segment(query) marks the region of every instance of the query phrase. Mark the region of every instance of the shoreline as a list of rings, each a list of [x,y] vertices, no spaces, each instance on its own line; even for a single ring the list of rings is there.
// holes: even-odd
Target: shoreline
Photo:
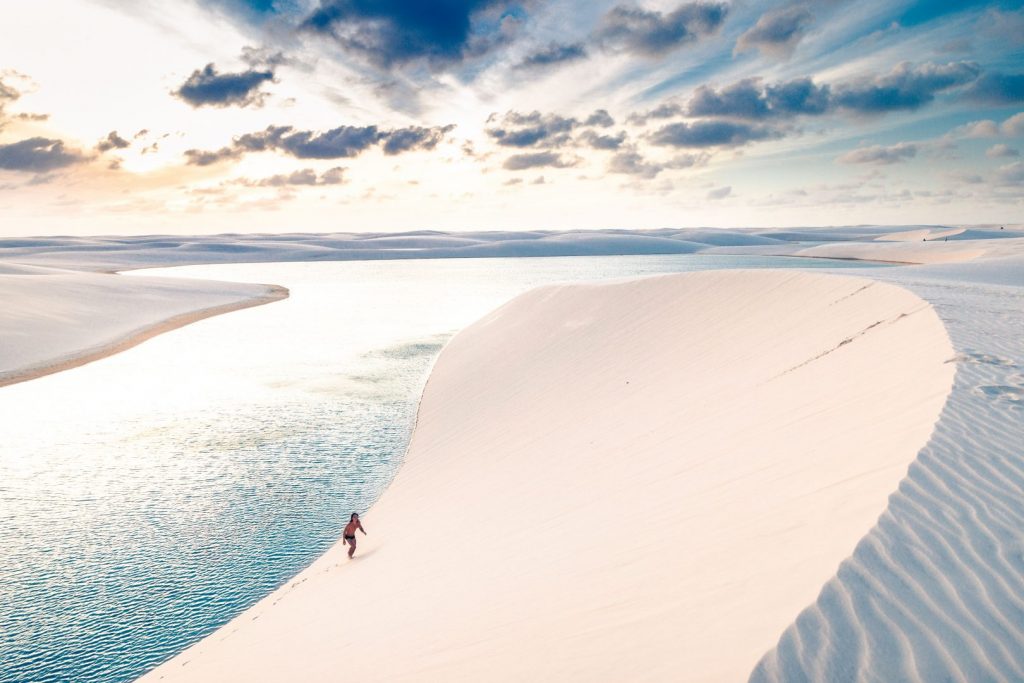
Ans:
[[[159,335],[214,316],[276,302],[288,298],[290,290],[280,285],[263,285],[266,289],[265,294],[231,303],[209,307],[175,315],[139,329],[119,339],[96,348],[86,349],[46,364],[0,373],[0,388],[17,384],[78,367],[127,350]]]

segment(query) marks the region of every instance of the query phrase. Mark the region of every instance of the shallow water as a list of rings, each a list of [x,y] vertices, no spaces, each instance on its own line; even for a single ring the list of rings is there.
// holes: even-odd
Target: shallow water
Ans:
[[[655,256],[431,260],[198,266],[137,273],[282,284],[292,290],[288,300],[209,319],[157,337],[128,351],[76,369],[0,389],[3,435],[0,451],[0,682],[47,681],[129,681],[207,634],[296,574],[333,543],[351,510],[365,511],[393,478],[408,441],[419,394],[434,358],[451,334],[522,291],[546,282],[612,278],[716,268],[811,267],[840,268],[859,264],[787,258],[673,255]]]

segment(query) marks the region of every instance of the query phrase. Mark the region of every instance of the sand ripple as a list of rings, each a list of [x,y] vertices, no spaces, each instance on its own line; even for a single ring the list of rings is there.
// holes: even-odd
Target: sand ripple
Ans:
[[[984,287],[921,280],[903,283],[936,306],[958,351],[955,386],[931,440],[921,452],[878,523],[825,586],[815,604],[804,610],[753,672],[750,681],[1017,681],[1024,680],[1024,381],[1024,296],[1018,288]]]

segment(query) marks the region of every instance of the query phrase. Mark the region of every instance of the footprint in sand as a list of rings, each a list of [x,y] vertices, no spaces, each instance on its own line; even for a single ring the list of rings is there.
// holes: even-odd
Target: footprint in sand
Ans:
[[[966,352],[955,356],[954,361],[961,362],[979,364],[984,364],[1011,367],[1016,365],[1012,360],[988,354],[970,352]]]
[[[1008,402],[1017,407],[1024,407],[1024,388],[1018,386],[996,385],[987,385],[985,386],[979,386],[977,390],[986,396],[993,399]]]

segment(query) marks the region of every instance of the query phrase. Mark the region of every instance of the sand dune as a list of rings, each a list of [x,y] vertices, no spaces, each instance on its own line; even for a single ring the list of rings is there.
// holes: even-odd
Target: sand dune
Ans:
[[[545,287],[525,294],[457,335],[440,357],[426,388],[407,461],[392,486],[364,519],[371,535],[361,540],[361,557],[350,563],[336,546],[295,579],[217,632],[146,676],[145,681],[305,681],[742,680],[872,526],[933,428],[953,379],[952,348],[931,306],[904,289],[868,280],[785,271],[718,271],[606,284]]]
[[[1024,242],[1024,232],[1014,225],[1000,231],[999,226],[861,226],[844,228],[756,229],[680,229],[583,231],[471,232],[410,231],[401,233],[267,234],[184,236],[98,237],[51,237],[20,239],[0,239],[0,262],[54,267],[76,270],[113,271],[160,266],[218,263],[335,260],[656,254],[709,252],[714,253],[821,256],[831,258],[875,259],[919,263],[967,259],[985,253],[979,245],[992,238]],[[919,244],[922,238],[935,239],[939,237],[963,244],[941,247]],[[877,240],[897,240],[888,244]]]
[[[816,601],[799,615],[757,667],[750,681],[795,683],[822,681],[1024,681],[1024,398],[1024,263],[1018,259],[984,269],[942,266],[889,275],[935,303],[957,349],[955,386],[929,443],[914,463],[880,520],[822,590]]]
[[[0,264],[0,299],[4,301],[0,324],[0,387],[81,365],[133,346],[155,335],[213,315],[278,300],[288,295],[287,291],[278,286],[195,281],[166,278],[122,277],[117,275],[74,272],[12,264]]]

